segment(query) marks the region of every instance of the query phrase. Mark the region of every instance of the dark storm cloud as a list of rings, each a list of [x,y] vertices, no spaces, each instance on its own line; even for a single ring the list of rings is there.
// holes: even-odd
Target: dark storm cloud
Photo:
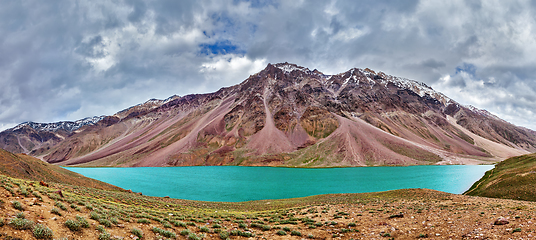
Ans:
[[[94,115],[110,114],[152,98],[162,99],[175,94],[210,92],[237,83],[263,68],[269,62],[291,62],[330,74],[342,72],[354,67],[368,68],[424,82],[460,102],[488,110],[511,122],[536,129],[536,125],[527,119],[536,118],[536,78],[536,35],[536,5],[520,1],[497,2],[483,1],[282,1],[257,0],[249,1],[174,1],[104,0],[97,1],[7,1],[0,10],[0,129],[25,121],[43,121],[73,120]]]

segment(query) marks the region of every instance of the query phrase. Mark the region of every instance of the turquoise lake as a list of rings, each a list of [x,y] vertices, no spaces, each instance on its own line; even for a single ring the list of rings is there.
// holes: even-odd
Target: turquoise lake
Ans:
[[[216,166],[182,167],[124,168],[90,168],[66,167],[66,169],[79,173],[85,176],[99,180],[146,195],[194,200],[234,202],[255,200],[291,198],[333,193],[353,193],[374,192],[408,188],[427,188],[452,193],[459,194],[469,189],[471,185],[483,176],[485,172],[493,168],[493,165],[480,165],[476,166],[458,165],[443,166],[428,165],[424,166],[390,167],[325,168],[318,169],[262,167]]]

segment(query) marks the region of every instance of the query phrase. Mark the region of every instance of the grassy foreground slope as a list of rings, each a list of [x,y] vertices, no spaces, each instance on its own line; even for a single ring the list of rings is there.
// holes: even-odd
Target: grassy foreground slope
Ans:
[[[1,174],[13,177],[31,180],[64,183],[101,189],[110,190],[123,190],[120,188],[100,181],[85,177],[79,174],[54,165],[49,164],[36,158],[22,154],[13,154],[0,148],[0,174]]]
[[[48,187],[40,185],[37,181],[23,180],[0,175],[0,238],[5,239],[212,239],[418,239],[422,238],[437,239],[524,239],[536,234],[536,225],[532,223],[536,209],[536,203],[532,202],[465,196],[423,189],[409,189],[376,193],[319,195],[303,198],[233,203],[204,202],[144,196],[136,193],[111,191],[50,182]],[[492,225],[499,216],[507,218],[509,223],[505,225]]]
[[[467,195],[488,197],[497,198],[512,199],[532,201],[536,201],[536,154],[529,154],[510,158],[499,163],[495,167],[495,168],[489,171],[466,192]]]

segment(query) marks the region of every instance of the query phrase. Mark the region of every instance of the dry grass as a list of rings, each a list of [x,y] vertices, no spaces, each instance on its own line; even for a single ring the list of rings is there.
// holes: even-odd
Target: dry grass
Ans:
[[[533,214],[536,209],[536,203],[456,195],[429,190],[415,189],[363,194],[333,194],[281,200],[268,200],[238,203],[205,202],[143,196],[136,193],[103,190],[63,184],[50,183],[48,188],[36,182],[0,176],[1,186],[12,186],[13,193],[0,187],[1,217],[6,224],[0,227],[0,234],[5,237],[25,239],[35,239],[32,230],[19,231],[10,221],[23,218],[40,226],[35,232],[41,236],[49,236],[48,228],[53,232],[53,239],[135,239],[142,235],[144,239],[178,238],[201,239],[245,239],[251,237],[258,239],[390,239],[414,239],[427,236],[432,239],[459,239],[479,237],[488,237],[492,239],[523,238],[534,233],[536,227],[532,222]],[[499,226],[491,225],[500,216],[509,218],[510,224]],[[60,217],[49,210],[60,204],[67,206]],[[14,201],[20,202],[24,210],[24,215],[12,206]],[[38,194],[42,200],[33,194],[25,195],[20,192],[21,187]],[[60,189],[63,197],[58,194]]]

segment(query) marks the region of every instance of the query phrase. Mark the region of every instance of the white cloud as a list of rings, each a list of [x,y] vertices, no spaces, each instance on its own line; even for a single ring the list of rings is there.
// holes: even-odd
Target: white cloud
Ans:
[[[207,85],[218,85],[229,86],[235,84],[238,79],[245,80],[248,76],[260,71],[266,67],[267,63],[266,59],[258,59],[254,60],[250,59],[246,56],[241,56],[234,54],[229,54],[215,57],[208,62],[203,63],[199,71],[207,81],[204,85],[199,86],[198,92],[206,92]]]

